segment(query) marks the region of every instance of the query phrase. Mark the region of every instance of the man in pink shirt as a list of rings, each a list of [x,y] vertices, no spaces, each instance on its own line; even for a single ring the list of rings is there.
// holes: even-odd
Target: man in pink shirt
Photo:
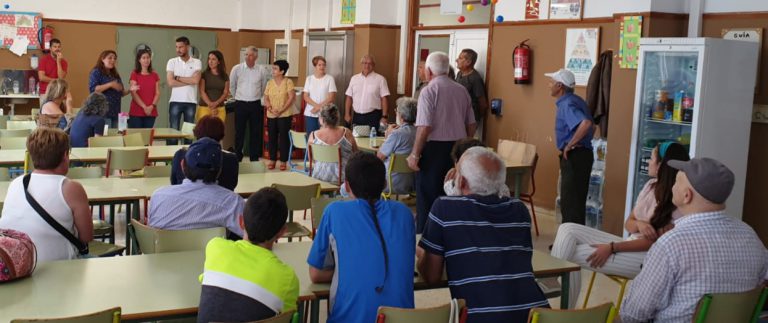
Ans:
[[[63,55],[62,51],[61,40],[54,38],[50,40],[50,55],[44,55],[40,60],[38,68],[39,90],[42,99],[45,95],[48,83],[56,79],[65,79],[67,72],[68,64]]]
[[[412,152],[407,159],[409,167],[418,172],[416,176],[417,208],[417,233],[421,233],[425,224],[433,202],[440,196],[446,195],[443,189],[444,176],[453,165],[450,155],[451,150],[455,142],[460,139],[473,136],[476,129],[476,124],[470,96],[464,86],[454,81],[447,76],[449,69],[449,59],[446,53],[440,52],[433,52],[426,58],[426,74],[429,81],[428,85],[422,89],[418,99],[418,109],[415,126],[417,127],[416,138]]]
[[[362,71],[352,77],[346,92],[345,113],[345,121],[354,125],[364,125],[378,129],[380,124],[383,124],[386,128],[388,112],[388,103],[387,98],[390,94],[386,79],[381,75],[373,71],[375,64],[374,56],[367,54],[361,60]]]

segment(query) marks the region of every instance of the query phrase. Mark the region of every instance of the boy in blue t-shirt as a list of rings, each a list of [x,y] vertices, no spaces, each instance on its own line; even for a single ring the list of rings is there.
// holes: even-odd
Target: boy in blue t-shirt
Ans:
[[[346,189],[355,200],[335,202],[329,205],[325,210],[308,258],[310,279],[316,283],[332,283],[328,322],[374,322],[378,306],[389,306],[413,309],[414,303],[413,279],[415,252],[415,227],[412,212],[402,203],[380,199],[381,193],[386,185],[384,164],[375,155],[361,152],[353,155],[346,165]]]

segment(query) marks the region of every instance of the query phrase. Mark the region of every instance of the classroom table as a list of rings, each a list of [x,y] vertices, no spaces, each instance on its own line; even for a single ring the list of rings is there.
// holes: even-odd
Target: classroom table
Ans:
[[[107,153],[108,149],[134,149],[147,148],[149,151],[149,160],[152,162],[171,161],[176,151],[187,146],[183,145],[172,145],[170,146],[125,147],[80,147],[72,148],[70,154],[70,161],[77,161],[91,163],[105,163],[107,158]],[[23,166],[26,153],[26,149],[0,149],[0,166],[4,167],[19,166]]]
[[[189,134],[185,134],[178,130],[173,128],[155,128],[154,135],[154,139],[157,140],[180,139],[188,139],[193,137]]]
[[[376,153],[381,145],[384,141],[386,137],[376,137],[374,143],[375,147],[371,145],[371,141],[369,137],[356,137],[355,140],[359,150],[372,153]]]

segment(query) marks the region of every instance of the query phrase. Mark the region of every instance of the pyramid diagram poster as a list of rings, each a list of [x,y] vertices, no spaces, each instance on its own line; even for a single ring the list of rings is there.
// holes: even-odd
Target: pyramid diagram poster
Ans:
[[[567,28],[565,52],[565,68],[573,72],[575,77],[577,86],[586,86],[591,72],[597,61],[599,40],[599,28]]]

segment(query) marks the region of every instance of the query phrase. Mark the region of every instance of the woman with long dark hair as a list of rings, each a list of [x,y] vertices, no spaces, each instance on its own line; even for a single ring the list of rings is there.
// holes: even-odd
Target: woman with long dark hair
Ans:
[[[105,116],[105,120],[112,128],[117,127],[118,114],[121,110],[120,106],[122,96],[128,95],[132,90],[138,90],[138,86],[132,85],[130,89],[124,88],[122,80],[116,68],[117,56],[116,52],[112,50],[105,50],[100,54],[96,63],[89,76],[89,92],[92,93],[96,92],[104,94],[109,103],[109,109]]]
[[[625,223],[625,228],[630,235],[627,239],[575,223],[564,223],[560,225],[551,253],[555,257],[567,260],[601,273],[633,278],[639,273],[646,253],[654,242],[662,235],[673,228],[673,220],[681,216],[672,202],[672,189],[678,171],[666,164],[670,160],[688,161],[690,158],[685,147],[675,142],[665,142],[656,146],[651,153],[651,157],[648,163],[648,175],[652,178],[645,183],[636,200],[635,206]],[[571,273],[570,308],[574,306],[580,290],[580,271]]]
[[[159,77],[152,67],[152,54],[150,50],[146,49],[137,51],[134,70],[130,74],[130,84],[139,88],[131,92],[132,100],[130,107],[128,124],[129,128],[153,128],[157,114],[157,103],[160,97],[159,82]]]
[[[224,102],[229,95],[229,77],[226,71],[226,66],[223,55],[219,50],[213,50],[208,53],[207,67],[201,76],[199,87],[200,97],[196,114],[196,121],[207,115],[213,115],[225,122],[226,116],[226,112],[224,108]]]

